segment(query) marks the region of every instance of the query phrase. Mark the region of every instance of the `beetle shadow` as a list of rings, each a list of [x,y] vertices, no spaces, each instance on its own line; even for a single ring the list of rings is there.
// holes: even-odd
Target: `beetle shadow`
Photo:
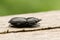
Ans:
[[[27,26],[14,26],[10,24],[9,27],[14,28],[36,28],[40,26],[40,23],[35,24],[37,25],[29,26],[25,25]]]

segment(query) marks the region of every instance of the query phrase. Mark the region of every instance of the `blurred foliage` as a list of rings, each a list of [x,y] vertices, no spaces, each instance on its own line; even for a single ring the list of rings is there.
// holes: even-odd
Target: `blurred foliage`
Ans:
[[[52,10],[59,10],[60,8],[60,0],[0,0],[0,17],[1,15],[5,15],[18,14],[26,13],[35,12],[45,11]]]

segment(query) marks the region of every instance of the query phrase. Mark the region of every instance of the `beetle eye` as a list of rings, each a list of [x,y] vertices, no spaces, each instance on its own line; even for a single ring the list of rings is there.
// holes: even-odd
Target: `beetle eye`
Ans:
[[[43,19],[38,19],[38,22],[42,20]]]

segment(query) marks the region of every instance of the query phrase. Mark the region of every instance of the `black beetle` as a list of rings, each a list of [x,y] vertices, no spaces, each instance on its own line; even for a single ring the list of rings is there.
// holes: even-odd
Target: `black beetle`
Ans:
[[[34,17],[23,18],[25,17],[15,17],[13,18],[8,22],[12,25],[14,26],[12,27],[18,27],[16,28],[23,27],[21,28],[26,27],[33,27],[31,26],[35,25],[40,21],[42,20]]]

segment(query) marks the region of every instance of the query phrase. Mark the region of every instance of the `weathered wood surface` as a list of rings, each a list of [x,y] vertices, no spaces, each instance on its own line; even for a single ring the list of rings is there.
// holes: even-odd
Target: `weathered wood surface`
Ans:
[[[3,16],[3,17],[0,17],[0,38],[1,40],[7,40],[10,39],[10,40],[60,40],[60,36],[59,35],[60,35],[60,29],[59,28],[60,28],[60,11],[48,11],[48,12],[40,12],[40,13],[39,12],[34,14],[34,13],[33,14],[32,13],[31,14],[11,15],[11,16]],[[42,21],[38,23],[40,23],[40,26],[37,26],[36,28],[11,28],[11,27],[9,27],[9,23],[8,23],[9,20],[14,17],[36,17],[42,19]],[[5,34],[1,32],[7,32],[7,34]],[[30,30],[30,31],[26,32],[27,30]],[[49,29],[51,29],[50,31]],[[31,31],[31,30],[33,30]],[[18,31],[16,32],[16,31]],[[25,31],[23,32],[23,31]],[[43,28],[43,29],[42,29]],[[26,31],[25,30],[26,30]],[[36,31],[37,30],[37,31]],[[44,30],[45,30],[45,31]],[[9,32],[10,32],[10,33]],[[18,33],[17,33],[18,32]],[[9,33],[9,34],[8,33]]]

